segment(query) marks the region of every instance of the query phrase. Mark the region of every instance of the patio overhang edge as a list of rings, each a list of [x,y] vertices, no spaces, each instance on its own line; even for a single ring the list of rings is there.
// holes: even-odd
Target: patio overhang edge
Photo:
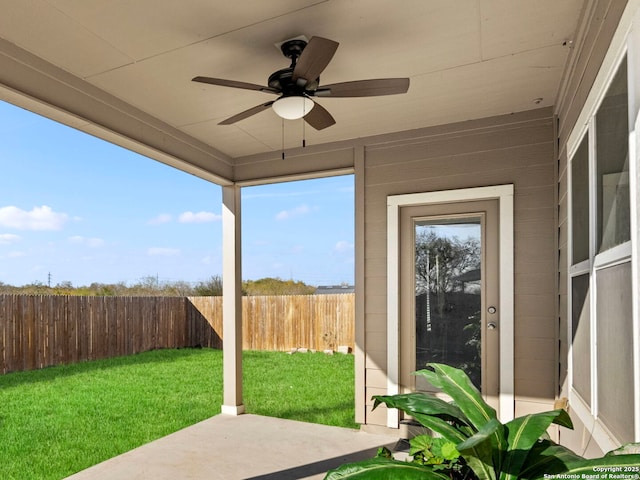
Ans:
[[[233,160],[228,156],[94,86],[4,40],[0,38],[0,99],[130,150],[222,186],[233,184]]]

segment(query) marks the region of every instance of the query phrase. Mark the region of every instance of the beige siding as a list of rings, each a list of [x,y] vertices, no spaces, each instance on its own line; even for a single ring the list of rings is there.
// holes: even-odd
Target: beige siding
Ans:
[[[587,96],[592,86],[628,0],[593,0],[585,2],[587,6],[578,37],[574,42],[575,48],[571,60],[568,77],[560,96],[557,109],[560,122],[559,136],[561,149],[566,147],[566,142],[584,105]]]
[[[559,96],[556,112],[559,120],[558,145],[559,150],[557,172],[558,223],[557,227],[558,247],[558,293],[557,297],[559,330],[559,396],[568,396],[567,374],[568,352],[568,287],[568,201],[567,140],[575,125],[596,77],[627,2],[626,0],[594,0],[587,3],[572,56],[567,78]],[[571,415],[575,425],[574,431],[562,429],[560,439],[563,444],[588,457],[602,454],[591,436],[593,425],[584,426],[576,415]]]
[[[555,174],[554,129],[551,109],[543,109],[524,113],[437,127],[423,131],[419,137],[367,147],[365,159],[365,287],[367,359],[366,364],[367,394],[387,387],[378,381],[386,369],[386,199],[388,195],[466,188],[503,184],[514,184],[515,190],[515,279],[516,336],[515,365],[516,407],[521,400],[527,402],[527,409],[534,408],[530,404],[548,406],[554,399],[556,333],[555,310],[556,295],[555,290]],[[371,402],[366,401],[367,424],[384,425],[386,417],[383,411],[371,411]],[[536,365],[536,375],[531,374],[531,364]]]
[[[559,336],[559,396],[568,397],[568,392],[566,382],[567,374],[569,349],[567,316],[568,288],[567,289],[568,281],[567,262],[566,260],[568,252],[568,220],[567,216],[568,194],[568,183],[567,162],[566,155],[563,155],[558,162],[558,210],[563,213],[558,215],[558,248],[559,268],[557,276],[558,278],[558,298]]]
[[[282,157],[282,152],[274,152],[273,154],[244,157],[236,160],[236,164],[234,168],[235,181],[241,184],[250,185],[254,182],[264,183],[264,178],[278,180],[301,178],[312,178],[316,176],[326,176],[328,172],[343,173],[352,173],[356,156],[353,144],[341,144],[333,147],[333,151],[327,151],[326,147],[311,146],[304,148],[288,149],[284,159]]]

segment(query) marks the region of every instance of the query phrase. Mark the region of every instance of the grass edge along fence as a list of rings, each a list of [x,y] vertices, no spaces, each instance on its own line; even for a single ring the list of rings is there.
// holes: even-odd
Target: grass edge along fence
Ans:
[[[52,366],[133,354],[154,349],[197,347],[222,348],[222,297],[131,297],[0,295],[0,373],[31,370]],[[293,348],[306,348],[318,350],[335,349],[342,344],[354,348],[354,294],[329,295],[253,296],[242,297],[243,331],[243,348],[249,350],[287,351]]]

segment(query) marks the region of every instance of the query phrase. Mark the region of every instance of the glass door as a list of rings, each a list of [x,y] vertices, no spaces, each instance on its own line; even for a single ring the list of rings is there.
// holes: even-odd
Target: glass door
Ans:
[[[498,409],[499,381],[499,323],[498,206],[495,200],[405,207],[400,211],[401,233],[401,333],[401,374],[404,391],[436,391],[423,377],[412,375],[414,371],[425,368],[428,363],[443,363],[464,370],[489,403]]]

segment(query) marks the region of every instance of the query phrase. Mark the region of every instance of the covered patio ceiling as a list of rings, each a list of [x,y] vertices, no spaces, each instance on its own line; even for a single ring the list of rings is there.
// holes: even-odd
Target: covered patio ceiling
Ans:
[[[526,3],[509,0],[409,0],[394,2],[387,0],[255,0],[238,3],[207,0],[27,0],[0,0],[0,94],[1,98],[223,185],[236,181],[235,165],[280,156],[281,149],[299,148],[303,134],[301,120],[286,122],[283,139],[282,120],[270,109],[230,126],[217,125],[222,119],[275,98],[267,93],[194,83],[191,78],[200,75],[266,85],[269,74],[290,64],[275,44],[300,35],[325,37],[341,43],[334,57],[321,76],[321,84],[382,77],[409,77],[411,84],[407,95],[364,98],[326,98],[319,100],[338,123],[319,132],[307,126],[304,133],[308,145],[317,146],[553,105],[559,92],[584,0],[538,0]]]

